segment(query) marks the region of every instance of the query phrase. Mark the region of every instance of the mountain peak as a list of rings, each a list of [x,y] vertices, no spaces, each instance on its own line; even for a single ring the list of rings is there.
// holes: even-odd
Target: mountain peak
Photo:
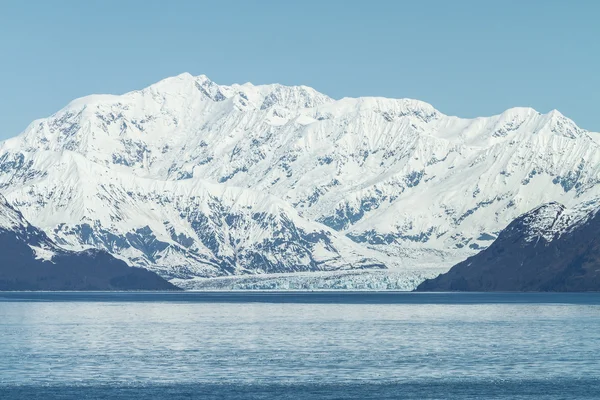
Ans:
[[[566,137],[572,139],[579,137],[585,133],[586,131],[580,128],[576,125],[574,121],[564,116],[562,113],[555,109],[554,109],[545,115],[546,119],[546,123],[552,133]]]
[[[512,107],[499,114],[506,117],[512,117],[516,116],[527,117],[538,115],[542,115],[538,111],[531,107]]]

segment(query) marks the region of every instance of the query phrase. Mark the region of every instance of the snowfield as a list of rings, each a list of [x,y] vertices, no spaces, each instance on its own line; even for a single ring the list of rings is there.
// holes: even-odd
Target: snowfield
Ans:
[[[333,99],[306,86],[260,85],[220,85],[203,76],[184,74],[158,82],[147,88],[122,95],[94,95],[75,100],[50,117],[35,121],[20,135],[0,144],[0,192],[33,224],[41,228],[61,246],[75,250],[92,247],[104,249],[133,265],[151,269],[187,288],[251,287],[296,285],[309,288],[345,286],[340,277],[349,277],[348,286],[375,287],[369,275],[383,286],[411,289],[434,270],[439,272],[489,246],[503,228],[516,217],[544,203],[556,201],[571,209],[600,195],[600,134],[587,132],[556,110],[544,115],[530,108],[514,108],[492,117],[465,119],[445,115],[426,103],[411,99],[359,98]],[[271,274],[296,273],[293,280]]]

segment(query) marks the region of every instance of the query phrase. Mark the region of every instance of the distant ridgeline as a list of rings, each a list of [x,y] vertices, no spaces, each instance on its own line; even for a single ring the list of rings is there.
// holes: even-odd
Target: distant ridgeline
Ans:
[[[8,204],[4,198],[0,195],[0,291],[33,290],[175,290],[179,289],[153,272],[142,269],[130,267],[124,262],[115,258],[105,251],[94,249],[77,252],[62,249],[42,231],[28,223],[18,211]]]
[[[568,209],[557,203],[547,203],[519,217],[500,233],[498,239],[488,248],[456,265],[448,272],[433,279],[429,279],[418,286],[417,291],[600,291],[600,218],[597,202],[589,202],[575,209]]]

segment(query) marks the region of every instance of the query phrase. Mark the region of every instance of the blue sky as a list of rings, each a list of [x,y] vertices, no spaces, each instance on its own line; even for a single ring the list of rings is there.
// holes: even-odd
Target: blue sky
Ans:
[[[16,135],[32,120],[52,114],[74,98],[93,93],[120,93],[144,87],[163,78],[187,71],[195,75],[205,74],[218,83],[228,84],[237,82],[305,84],[336,98],[367,95],[416,98],[430,103],[446,114],[470,117],[496,114],[515,106],[531,106],[544,113],[556,108],[586,129],[600,131],[600,1],[508,0],[405,1],[401,0],[208,1],[66,0],[59,1],[1,0],[0,8],[0,139]]]

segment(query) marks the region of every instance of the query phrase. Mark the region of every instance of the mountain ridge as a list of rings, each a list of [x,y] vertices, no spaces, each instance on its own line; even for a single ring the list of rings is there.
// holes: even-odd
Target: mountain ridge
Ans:
[[[199,179],[213,185],[249,190],[254,198],[264,193],[274,197],[266,202],[286,204],[286,213],[315,232],[329,232],[335,240],[368,264],[395,268],[448,267],[488,246],[510,221],[537,205],[557,200],[571,207],[600,194],[595,185],[600,181],[600,144],[597,134],[582,129],[557,111],[542,114],[530,108],[516,107],[491,117],[467,119],[444,115],[428,103],[409,99],[389,99],[374,97],[333,99],[306,86],[260,85],[218,85],[205,76],[180,75],[123,95],[95,95],[78,99],[48,118],[34,121],[21,135],[0,144],[0,190],[32,220],[55,236],[59,223],[38,189],[51,181],[55,190],[71,180],[74,186],[84,186],[83,178],[55,171],[68,171],[75,163],[63,162],[67,154],[77,154],[92,171],[110,181],[112,176],[129,176],[131,182],[147,179],[174,185]],[[99,221],[98,231],[124,236],[151,224],[114,231],[109,217]],[[237,248],[225,241],[226,223],[217,223],[211,237],[223,247]],[[125,256],[130,263],[152,267],[149,256]],[[153,214],[151,208],[166,210],[166,204],[147,204],[148,208],[126,218]],[[73,247],[86,242],[81,233],[63,239]],[[263,273],[265,268],[254,267],[243,273]],[[72,227],[81,223],[77,218],[62,222]],[[103,205],[109,210],[123,205],[109,202]],[[278,272],[289,272],[298,268],[285,265]],[[175,230],[182,232],[190,230],[178,222]],[[303,264],[302,270],[313,270],[316,264]],[[110,250],[110,242],[94,244]],[[236,273],[232,268],[216,274]],[[334,251],[343,258],[347,250]],[[177,243],[164,239],[170,247]],[[251,219],[252,212],[242,218]]]

